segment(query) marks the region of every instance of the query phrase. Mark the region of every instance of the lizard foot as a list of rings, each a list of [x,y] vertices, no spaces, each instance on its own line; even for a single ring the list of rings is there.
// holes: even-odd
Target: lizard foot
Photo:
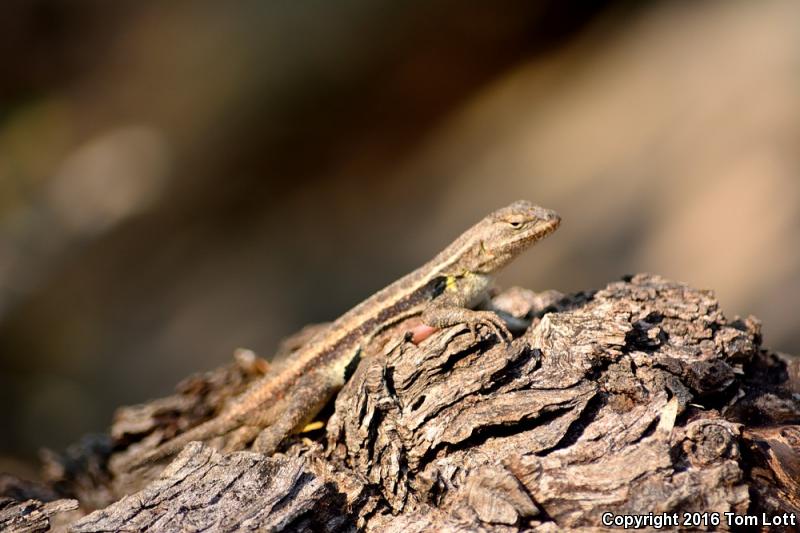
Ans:
[[[478,330],[482,327],[487,329],[499,339],[507,343],[511,341],[512,335],[502,318],[494,312],[485,310],[474,310],[457,307],[433,307],[424,311],[421,318],[424,324],[431,327],[440,328],[462,324],[468,327],[474,338],[478,339]]]
[[[473,311],[465,322],[474,338],[478,338],[478,327],[486,327],[492,333],[500,340],[510,343],[513,337],[505,323],[497,314],[491,311]]]
[[[276,426],[272,426],[262,429],[253,443],[252,450],[267,455],[269,455],[276,451],[280,444],[289,432],[283,424],[280,424]]]

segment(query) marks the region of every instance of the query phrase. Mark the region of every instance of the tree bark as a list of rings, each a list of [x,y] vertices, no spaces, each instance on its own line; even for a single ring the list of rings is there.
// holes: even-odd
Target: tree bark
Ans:
[[[494,306],[513,317],[531,319],[531,327],[509,344],[456,327],[442,330],[416,346],[396,330],[373,342],[352,378],[325,413],[326,428],[294,437],[273,458],[247,451],[220,453],[212,442],[191,444],[165,469],[155,466],[129,473],[119,469],[125,458],[140,453],[210,417],[264,371],[267,363],[243,351],[232,365],[186,380],[173,397],[119,410],[109,440],[91,440],[62,456],[51,454],[44,459],[48,488],[80,501],[84,510],[99,509],[70,524],[73,531],[197,531],[201,530],[328,531],[552,531],[609,526],[603,520],[611,515],[673,515],[693,529],[728,529],[724,513],[743,515],[792,513],[800,520],[800,362],[761,348],[760,325],[754,317],[728,320],[712,294],[652,275],[637,275],[598,290],[567,296],[513,289],[494,297]],[[309,332],[289,341],[282,351],[289,354]]]

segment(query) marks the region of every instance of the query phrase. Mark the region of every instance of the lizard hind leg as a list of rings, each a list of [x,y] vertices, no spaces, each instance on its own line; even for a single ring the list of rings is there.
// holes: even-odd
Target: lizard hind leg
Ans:
[[[259,410],[250,414],[240,427],[228,434],[223,451],[228,452],[244,449],[248,445],[254,442],[254,439],[267,427],[274,423],[278,416],[280,416],[283,409],[282,403],[281,402],[268,408]]]
[[[253,444],[254,451],[268,455],[276,451],[283,439],[290,434],[295,425],[292,420],[292,417],[281,417],[276,423],[261,430]]]
[[[263,429],[253,443],[253,450],[267,455],[275,452],[281,443],[288,435],[302,427],[312,420],[336,391],[335,381],[323,371],[316,371],[305,376],[293,387],[282,401],[276,406],[274,414],[274,422]]]
[[[223,452],[227,453],[243,449],[247,444],[253,441],[262,429],[263,428],[259,426],[246,425],[240,427],[229,434],[223,448]]]

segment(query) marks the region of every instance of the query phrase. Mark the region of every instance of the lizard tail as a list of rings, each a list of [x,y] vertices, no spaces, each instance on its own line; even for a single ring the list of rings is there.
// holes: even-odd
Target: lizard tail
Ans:
[[[223,418],[216,418],[207,421],[187,431],[160,445],[144,455],[134,458],[124,466],[128,470],[132,470],[144,465],[154,463],[179,452],[188,444],[193,441],[201,441],[224,434],[237,426],[236,421]]]
[[[149,464],[154,463],[179,452],[189,443],[193,441],[201,441],[227,433],[241,425],[241,418],[253,409],[253,405],[260,405],[269,404],[269,400],[273,400],[277,391],[288,382],[296,378],[296,372],[282,373],[276,377],[267,376],[260,381],[228,408],[215,417],[163,443],[144,455],[134,458],[129,462],[124,463],[124,468],[131,470]]]

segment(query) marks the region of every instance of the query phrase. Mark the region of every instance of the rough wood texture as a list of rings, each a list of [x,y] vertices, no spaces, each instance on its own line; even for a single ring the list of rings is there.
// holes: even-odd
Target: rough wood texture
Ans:
[[[301,531],[338,530],[347,519],[346,515],[335,516],[327,508],[333,506],[342,507],[343,497],[324,478],[313,473],[306,458],[268,457],[250,452],[239,452],[223,455],[209,447],[195,442],[184,450],[159,478],[143,490],[81,520],[73,530],[77,532],[131,530],[165,531],[253,529]]]
[[[0,497],[0,531],[7,533],[33,533],[47,531],[54,527],[60,527],[52,522],[54,516],[76,510],[78,506],[77,500],[60,499],[44,503],[39,500],[31,499],[22,501],[4,497]]]
[[[491,338],[474,338],[466,328],[450,328],[415,346],[396,331],[375,343],[337,399],[325,431],[310,432],[287,443],[282,453],[269,458],[247,451],[222,454],[209,445],[191,444],[161,473],[157,467],[131,472],[119,471],[119,459],[151,448],[166,438],[206,419],[266,368],[253,354],[241,353],[234,365],[188,380],[175,396],[121,411],[112,430],[114,448],[107,470],[102,446],[85,446],[64,457],[48,456],[49,481],[61,494],[78,497],[86,510],[112,504],[73,523],[74,531],[149,530],[382,531],[547,531],[600,526],[602,513],[629,514],[701,512],[800,513],[800,373],[797,361],[760,349],[759,323],[753,318],[726,320],[712,294],[654,276],[639,275],[597,291],[569,296],[514,289],[495,297],[494,304],[512,316],[532,318],[531,328],[507,346]],[[283,349],[287,353],[303,339],[302,335]]]

